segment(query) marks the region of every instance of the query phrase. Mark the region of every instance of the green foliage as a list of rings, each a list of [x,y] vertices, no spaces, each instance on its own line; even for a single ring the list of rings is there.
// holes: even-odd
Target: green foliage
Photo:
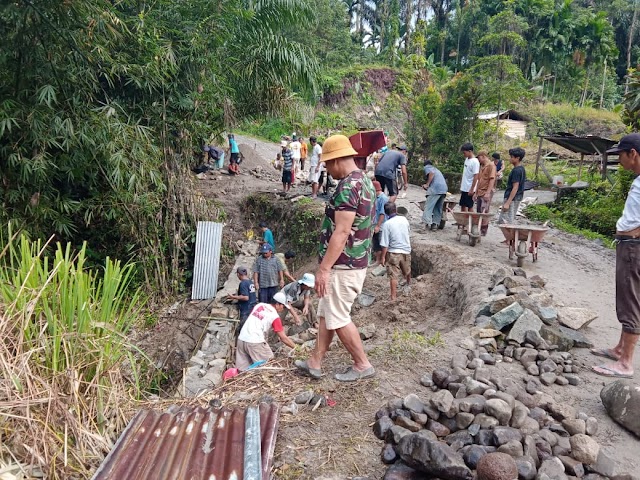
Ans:
[[[245,198],[243,205],[243,210],[247,216],[256,222],[264,220],[271,226],[276,241],[281,248],[285,249],[292,248],[302,257],[313,257],[317,255],[318,245],[318,234],[324,214],[323,210],[316,202],[298,202],[292,206],[288,200],[277,200],[270,196],[262,194],[254,194]]]
[[[281,23],[302,25],[312,11],[306,2],[286,0],[224,0],[214,9],[208,0],[181,2],[162,0],[150,3],[81,0],[72,3],[18,1],[7,5],[0,15],[4,35],[0,66],[0,173],[3,179],[0,222],[12,220],[36,238],[47,238],[54,233],[59,240],[79,247],[87,239],[93,247],[91,258],[99,262],[109,255],[138,259],[148,285],[161,294],[180,289],[196,219],[217,219],[216,210],[190,194],[189,169],[204,140],[215,137],[234,123],[236,116],[283,111],[293,89],[314,92],[318,66],[307,48],[280,32]]]
[[[3,416],[3,427],[7,433],[2,440],[24,465],[39,466],[49,479],[89,478],[97,463],[111,448],[116,434],[124,428],[127,416],[123,411],[127,402],[141,397],[144,388],[140,380],[140,369],[147,366],[147,359],[141,355],[134,356],[135,347],[130,344],[127,337],[139,314],[142,304],[139,292],[132,287],[133,267],[107,258],[101,269],[86,269],[86,245],[76,252],[59,244],[54,248],[40,241],[31,241],[24,235],[12,237],[10,227],[8,240],[0,239],[0,330],[3,340],[0,350],[0,376],[6,381],[1,393],[5,403],[13,414]],[[61,451],[67,451],[64,462],[58,461]],[[18,408],[28,414],[17,415]]]
[[[635,131],[640,131],[640,70],[633,69],[629,72],[628,81],[628,91],[625,97],[625,107],[623,119],[625,123],[631,127]],[[3,127],[0,124],[0,129]]]
[[[528,135],[535,136],[542,134],[550,134],[558,132],[568,132],[578,135],[596,135],[610,138],[614,138],[624,133],[625,127],[618,113],[592,108],[579,108],[569,104],[545,104],[537,103],[529,106],[525,112],[531,119],[528,129]]]
[[[616,222],[621,215],[626,197],[634,177],[631,172],[619,170],[616,175],[616,181],[612,187],[608,181],[593,183],[588,189],[578,191],[572,196],[563,198],[559,204],[528,207],[527,216],[534,219],[542,221],[550,220],[556,226],[572,233],[586,234],[587,238],[606,238],[611,240],[615,234],[616,228]]]

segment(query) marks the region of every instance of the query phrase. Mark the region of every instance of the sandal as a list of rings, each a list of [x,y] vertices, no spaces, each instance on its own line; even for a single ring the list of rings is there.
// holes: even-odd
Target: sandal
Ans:
[[[592,348],[594,349],[590,349],[590,353],[596,356],[602,357],[616,361],[620,359],[614,355],[610,350],[606,349],[600,349]]]
[[[309,367],[306,361],[296,360],[294,363],[297,368],[303,373],[308,376],[314,379],[320,379],[322,376],[322,372],[320,369],[316,369]]]
[[[362,371],[356,371],[351,365],[345,372],[341,374],[339,373],[335,375],[336,380],[344,382],[352,382],[363,379],[370,378],[375,376],[375,371],[374,367],[370,367]]]
[[[621,378],[632,379],[634,374],[627,374],[616,371],[609,367],[605,365],[599,365],[601,366],[592,367],[592,371],[597,374],[601,376],[613,378]],[[596,368],[604,370],[604,372],[597,371]]]

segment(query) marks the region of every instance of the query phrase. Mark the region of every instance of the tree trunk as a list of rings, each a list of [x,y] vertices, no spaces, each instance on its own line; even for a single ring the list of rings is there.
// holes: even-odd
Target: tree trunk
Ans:
[[[627,46],[627,57],[626,61],[627,73],[631,66],[631,51],[637,22],[640,3],[640,0],[636,0],[634,3],[634,10],[630,27],[629,28],[629,32]],[[625,85],[625,96],[628,92],[629,78],[627,75]]]
[[[405,0],[405,10],[406,8],[405,15],[405,54],[410,54],[411,40],[411,20],[413,12],[413,0]]]

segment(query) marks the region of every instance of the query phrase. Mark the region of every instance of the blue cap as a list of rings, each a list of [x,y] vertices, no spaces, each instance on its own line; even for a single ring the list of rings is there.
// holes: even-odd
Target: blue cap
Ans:
[[[260,253],[264,253],[272,251],[272,248],[270,244],[268,243],[263,243],[260,249]]]

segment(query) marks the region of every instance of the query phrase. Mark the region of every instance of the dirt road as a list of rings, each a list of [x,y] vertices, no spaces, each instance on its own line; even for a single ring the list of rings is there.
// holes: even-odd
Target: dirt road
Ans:
[[[374,323],[377,335],[366,346],[378,370],[378,377],[371,383],[344,386],[328,378],[318,383],[296,380],[291,389],[307,387],[326,394],[337,401],[336,407],[321,409],[311,414],[283,417],[276,454],[275,467],[278,478],[345,478],[363,474],[379,479],[384,469],[379,459],[380,442],[372,435],[370,426],[374,412],[390,398],[424,390],[419,384],[420,377],[448,360],[459,349],[458,342],[468,335],[469,323],[463,324],[460,313],[455,307],[461,295],[482,294],[484,278],[501,265],[515,265],[515,261],[509,261],[507,248],[500,246],[502,234],[494,224],[476,248],[455,240],[454,227],[447,225],[443,231],[411,234],[414,250],[424,255],[427,263],[447,262],[446,286],[437,269],[430,273],[427,269],[407,300],[399,305],[388,304],[387,279],[368,277],[365,287],[377,294],[378,299],[371,309],[355,308],[354,321],[359,325]],[[621,330],[615,316],[614,251],[583,238],[551,229],[540,246],[539,261],[532,264],[530,255],[523,266],[529,275],[539,274],[547,280],[547,288],[558,305],[585,307],[595,310],[599,317],[584,330],[596,347],[614,346]],[[599,400],[600,389],[608,380],[593,374],[586,368],[580,374],[584,384],[579,388],[549,387],[549,393],[576,406],[599,420],[600,428],[596,438],[607,454],[630,472],[635,472],[640,441],[619,427],[609,419]],[[214,191],[222,186],[227,194],[217,198],[232,211],[232,222],[239,219],[238,200],[249,191],[279,189],[278,175],[268,164],[278,150],[277,145],[251,138],[235,135],[245,155],[251,155],[251,163],[244,166],[245,170],[261,165],[267,174],[229,179],[223,174],[215,183]],[[418,227],[422,213],[415,202],[423,200],[423,192],[420,187],[410,186],[407,197],[396,202],[409,209],[408,217],[413,227]],[[349,364],[343,348],[329,354],[328,371]],[[603,363],[587,351],[578,349],[573,352],[587,367]],[[427,338],[433,345],[425,355],[412,350],[417,338]],[[291,193],[308,193],[309,187],[296,186]],[[211,192],[208,180],[202,180],[202,191]],[[636,355],[635,369],[640,373],[640,355]],[[315,265],[311,260],[306,267],[311,272]],[[495,204],[502,198],[502,192],[497,192]],[[465,290],[455,294],[453,288]],[[546,191],[540,197],[549,198]]]

